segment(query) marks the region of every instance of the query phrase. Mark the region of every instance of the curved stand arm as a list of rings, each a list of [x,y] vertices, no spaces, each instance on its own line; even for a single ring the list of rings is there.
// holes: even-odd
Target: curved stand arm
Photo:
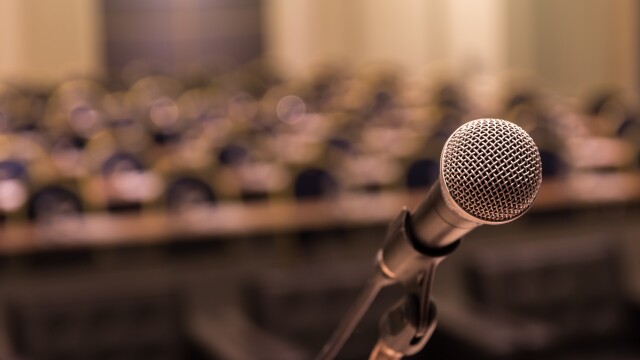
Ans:
[[[334,359],[350,336],[357,325],[377,296],[380,291],[388,282],[386,278],[381,273],[377,272],[375,276],[371,278],[369,282],[362,291],[343,319],[339,326],[334,332],[332,336],[323,348],[321,352],[316,358],[316,360],[329,360]]]

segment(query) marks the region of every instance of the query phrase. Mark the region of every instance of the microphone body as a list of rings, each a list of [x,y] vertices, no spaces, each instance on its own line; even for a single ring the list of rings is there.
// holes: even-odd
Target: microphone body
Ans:
[[[435,183],[425,198],[411,215],[406,208],[391,224],[384,244],[378,252],[377,257],[377,265],[384,276],[390,281],[409,282],[419,271],[431,266],[433,261],[437,262],[456,248],[460,238],[481,224],[461,218],[451,211],[443,198],[439,182]]]
[[[386,278],[405,283],[414,279],[419,272],[437,263],[458,245],[458,240],[478,226],[486,224],[493,225],[502,224],[515,220],[527,211],[537,195],[541,181],[541,162],[538,148],[528,134],[515,124],[499,119],[479,119],[463,125],[452,134],[444,145],[440,161],[440,174],[438,180],[412,214],[402,215],[391,224],[385,243],[379,251],[377,257],[378,266]]]
[[[434,248],[438,248],[446,246],[459,239],[482,223],[461,216],[456,212],[452,210],[451,202],[446,202],[440,181],[437,181],[427,194],[425,198],[418,206],[412,215],[413,232],[422,244]]]

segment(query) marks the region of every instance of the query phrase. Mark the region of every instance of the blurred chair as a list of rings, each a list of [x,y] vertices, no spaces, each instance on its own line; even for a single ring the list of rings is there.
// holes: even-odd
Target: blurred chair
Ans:
[[[461,114],[465,114],[468,110],[468,101],[458,85],[454,83],[450,82],[441,85],[437,91],[435,92],[433,100],[438,107]]]
[[[630,117],[625,120],[620,126],[616,132],[617,135],[623,138],[627,138],[631,141],[640,141],[640,121],[635,117]]]
[[[543,178],[556,177],[567,171],[567,167],[565,163],[562,159],[557,152],[546,149],[539,149],[542,165],[542,174]]]
[[[165,202],[170,211],[186,211],[204,206],[212,205],[216,200],[215,194],[209,185],[200,179],[193,177],[179,177],[171,181],[167,186]]]
[[[226,166],[230,166],[237,165],[247,160],[249,156],[249,151],[245,146],[231,142],[227,144],[221,148],[218,154],[218,159],[219,163]]]
[[[295,178],[293,188],[294,196],[296,200],[310,200],[328,198],[336,196],[339,190],[338,181],[327,171],[321,168],[311,167],[301,171]],[[340,229],[323,229],[323,231],[306,230],[300,231],[296,234],[296,240],[303,253],[308,256],[318,256],[324,252],[334,252],[337,246],[338,249],[345,244],[345,232]]]
[[[165,96],[155,99],[149,107],[148,116],[146,123],[148,130],[152,135],[152,137],[157,146],[167,146],[176,144],[180,139],[187,125],[185,119],[181,116],[179,106],[173,99]]]
[[[7,302],[7,319],[12,345],[16,354],[22,359],[44,360],[119,359],[139,359],[176,360],[185,358],[186,335],[181,319],[181,299],[174,290],[150,285],[133,284],[123,285],[123,280],[94,283],[87,288],[75,282],[54,286],[46,285],[34,290],[13,294]],[[105,287],[109,287],[111,291],[105,292]]]
[[[310,359],[311,355],[301,347],[257,325],[238,309],[225,307],[209,315],[207,309],[190,313],[187,320],[189,335],[204,354],[203,359],[270,360],[297,360]]]
[[[141,211],[144,199],[144,193],[149,190],[144,178],[145,172],[144,166],[141,160],[137,157],[131,154],[124,152],[116,152],[105,160],[101,166],[101,173],[106,184],[107,206],[110,212],[118,212]]]
[[[120,171],[138,171],[143,169],[143,165],[141,161],[135,156],[124,152],[118,152],[108,157],[101,166],[102,174],[108,176],[112,175]]]
[[[55,220],[61,217],[74,216],[78,216],[83,212],[84,208],[80,199],[74,192],[61,186],[50,185],[43,188],[34,193],[28,203],[28,208],[27,213],[30,220],[40,221]]]
[[[243,299],[246,311],[253,322],[266,331],[301,347],[311,354],[317,354],[333,332],[371,274],[371,266],[366,262],[334,263],[330,266],[323,264],[319,266],[305,266],[287,269],[274,269],[257,274],[247,282]],[[337,358],[342,359],[363,359],[367,357],[377,339],[379,320],[382,314],[401,294],[399,287],[391,287],[383,290],[357,328]]]
[[[442,307],[440,325],[444,333],[456,340],[460,348],[470,350],[481,358],[544,358],[565,359],[580,358],[580,354],[595,352],[603,353],[602,359],[614,358],[620,351],[631,351],[633,344],[629,339],[635,325],[628,322],[629,309],[624,298],[616,246],[609,238],[566,238],[495,246],[476,251],[469,258],[466,273],[466,287],[470,302],[468,307]],[[637,356],[640,352],[631,352]]]
[[[631,108],[620,92],[611,90],[602,90],[588,99],[585,111],[588,116],[588,121],[591,128],[595,135],[612,136],[622,136],[625,128],[634,123],[636,117]]]
[[[31,99],[28,95],[17,89],[6,84],[0,83],[0,132],[5,133],[17,131],[23,131],[32,129],[35,125],[32,121],[33,119],[28,116],[30,110],[29,105]]]
[[[308,168],[301,171],[296,177],[294,183],[294,195],[296,199],[311,199],[331,196],[336,194],[338,190],[338,183],[330,173],[323,169],[319,168]]]
[[[454,110],[448,109],[445,108],[443,111],[436,115],[434,130],[431,135],[431,142],[444,145],[444,143],[451,134],[461,125],[468,119],[464,118],[460,113]]]
[[[30,189],[30,183],[31,179],[27,165],[23,161],[7,159],[0,162],[0,219],[4,220],[21,213],[27,203]]]
[[[422,158],[412,162],[407,170],[406,177],[406,187],[409,189],[421,189],[433,185],[438,180],[439,172],[439,165],[438,161],[430,158]]]
[[[290,183],[290,170],[268,150],[261,146],[259,142],[255,141],[245,143],[229,143],[221,149],[218,155],[220,166],[214,170],[214,186],[223,197],[239,199],[245,202],[262,201],[280,196]]]
[[[563,137],[548,124],[553,120],[545,116],[543,119],[527,124],[530,128],[528,132],[535,142],[538,147],[540,153],[542,165],[542,174],[544,178],[549,178],[563,175],[569,171],[569,166],[564,158],[566,151],[566,144],[567,136]]]

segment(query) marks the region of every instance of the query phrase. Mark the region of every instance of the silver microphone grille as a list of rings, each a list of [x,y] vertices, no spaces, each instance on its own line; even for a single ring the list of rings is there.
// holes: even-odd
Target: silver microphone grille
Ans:
[[[458,207],[473,218],[485,223],[499,223],[511,221],[524,213],[532,204],[538,192],[542,179],[541,161],[538,149],[532,138],[523,129],[512,123],[499,119],[480,119],[466,123],[455,131],[447,141],[442,152],[440,176],[444,191],[455,204],[450,204]]]

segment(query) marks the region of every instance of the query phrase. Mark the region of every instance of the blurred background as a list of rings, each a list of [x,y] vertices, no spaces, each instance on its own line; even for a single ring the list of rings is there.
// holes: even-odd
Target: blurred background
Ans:
[[[544,181],[536,203],[525,216],[508,225],[482,227],[465,238],[461,247],[439,267],[434,291],[440,323],[432,339],[415,359],[640,359],[640,129],[638,91],[640,83],[640,5],[631,0],[401,0],[301,1],[269,0],[0,0],[0,359],[313,359],[373,271],[374,257],[389,223],[405,205],[414,208],[437,179],[443,141],[462,123],[485,116],[511,120],[531,134],[541,151]],[[365,359],[377,339],[380,315],[402,296],[402,288],[385,288],[338,358]]]

